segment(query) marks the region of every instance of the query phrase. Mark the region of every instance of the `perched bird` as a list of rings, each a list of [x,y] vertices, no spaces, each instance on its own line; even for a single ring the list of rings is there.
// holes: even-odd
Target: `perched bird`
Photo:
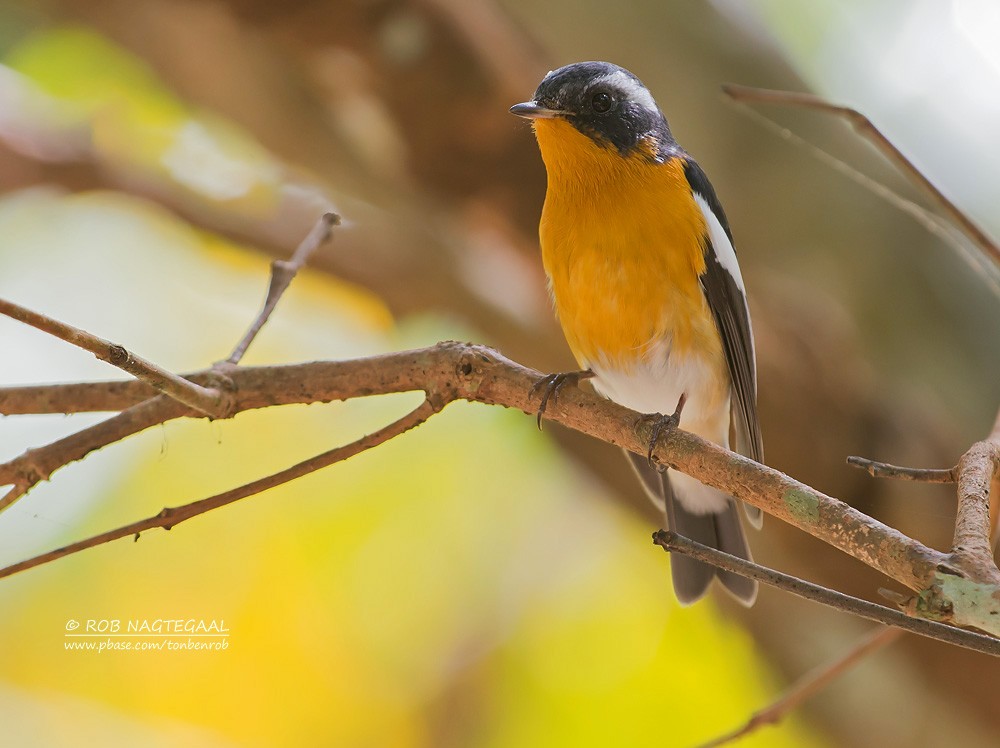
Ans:
[[[543,262],[558,318],[574,356],[601,395],[641,413],[671,413],[682,402],[679,426],[727,448],[732,424],[736,450],[760,462],[763,447],[757,417],[755,353],[744,285],[725,213],[704,171],[676,142],[666,120],[647,88],[630,71],[606,62],[580,62],[547,73],[530,101],[513,106],[510,112],[531,120],[547,173],[547,190],[539,231]],[[750,554],[734,499],[679,472],[656,469],[646,458],[626,453],[651,499],[665,510],[669,527],[684,536],[748,560]],[[675,553],[671,560],[673,585],[679,601],[688,605],[704,595],[714,576],[740,601],[750,606],[756,598],[757,583]],[[748,518],[758,528],[763,520],[759,509],[746,506]]]

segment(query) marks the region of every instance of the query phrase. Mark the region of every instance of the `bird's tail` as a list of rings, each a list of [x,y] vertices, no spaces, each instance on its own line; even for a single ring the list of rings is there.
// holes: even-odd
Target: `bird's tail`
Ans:
[[[653,503],[665,511],[668,527],[675,532],[699,543],[747,560],[752,560],[735,501],[728,499],[723,510],[717,513],[697,514],[688,511],[677,499],[668,471],[661,472],[641,456],[625,452]],[[713,578],[718,577],[723,586],[742,604],[749,606],[755,602],[758,586],[756,582],[728,571],[722,570],[675,552],[671,557],[672,580],[676,596],[683,605],[694,603],[705,594]]]

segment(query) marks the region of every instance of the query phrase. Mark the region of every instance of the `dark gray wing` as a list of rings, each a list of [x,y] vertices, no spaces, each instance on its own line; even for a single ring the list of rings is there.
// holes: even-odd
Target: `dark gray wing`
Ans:
[[[701,167],[690,158],[684,158],[684,172],[696,201],[704,214],[708,225],[708,234],[705,238],[706,269],[701,277],[700,282],[719,331],[732,382],[733,396],[732,410],[737,451],[759,462],[763,461],[763,450],[756,405],[756,371],[754,345],[745,291],[736,258],[731,232],[723,209],[710,182]],[[760,510],[747,506],[747,513],[754,525],[759,527],[762,519]]]

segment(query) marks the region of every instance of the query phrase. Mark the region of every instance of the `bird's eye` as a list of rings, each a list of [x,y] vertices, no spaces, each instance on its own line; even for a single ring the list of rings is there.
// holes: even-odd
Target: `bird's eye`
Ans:
[[[601,114],[609,112],[612,108],[614,102],[612,98],[608,93],[603,92],[599,92],[594,94],[591,100],[591,106],[595,112]]]

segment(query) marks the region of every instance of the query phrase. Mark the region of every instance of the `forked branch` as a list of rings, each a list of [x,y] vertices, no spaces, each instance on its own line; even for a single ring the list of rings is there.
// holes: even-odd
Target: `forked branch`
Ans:
[[[124,346],[108,341],[74,326],[64,323],[0,297],[0,313],[50,334],[93,354],[98,358],[130,374],[180,403],[204,414],[221,418],[227,413],[222,391],[189,381],[158,366],[128,351]]]
[[[965,568],[965,558],[933,550],[845,504],[768,467],[731,452],[680,429],[670,431],[653,450],[654,459],[754,505],[843,550],[916,592],[914,613],[1000,634],[1000,582],[979,566]],[[398,392],[419,391],[440,393],[441,405],[454,398],[515,408],[534,415],[539,399],[531,391],[541,374],[515,363],[486,347],[450,342],[427,348],[347,361],[251,368],[235,367],[227,373],[233,383],[233,412],[286,403],[322,402]],[[548,407],[545,418],[639,454],[646,454],[651,437],[650,426],[634,412],[579,388],[562,391],[557,405]],[[191,410],[173,416],[199,416]]]
[[[57,391],[65,393],[67,387],[85,403],[89,400],[90,385],[58,385],[55,390],[48,387],[5,388],[0,399],[0,414],[56,412],[70,413],[85,410],[122,411],[107,420],[39,448],[27,450],[19,456],[0,465],[0,485],[9,487],[0,497],[0,512],[10,506],[58,469],[92,452],[155,425],[195,412],[218,418],[232,417],[236,412],[231,394],[233,384],[230,376],[275,309],[278,302],[298,272],[317,249],[331,237],[332,228],[341,222],[337,213],[325,212],[289,259],[272,261],[268,291],[262,308],[227,360],[191,377],[177,376],[129,353],[126,349],[84,331],[7,301],[0,299],[0,312],[47,332],[91,352],[136,377],[140,381],[107,383],[112,391],[134,395],[116,405],[78,408],[71,406],[55,410],[21,408],[20,402],[26,391],[43,395]],[[156,396],[158,390],[169,397]]]
[[[778,588],[804,598],[880,623],[970,649],[1000,657],[1000,639],[967,631],[933,621],[909,616],[905,612],[862,600],[731,555],[699,543],[670,531],[659,531],[653,534],[653,542],[668,552],[686,555],[711,565]]]

